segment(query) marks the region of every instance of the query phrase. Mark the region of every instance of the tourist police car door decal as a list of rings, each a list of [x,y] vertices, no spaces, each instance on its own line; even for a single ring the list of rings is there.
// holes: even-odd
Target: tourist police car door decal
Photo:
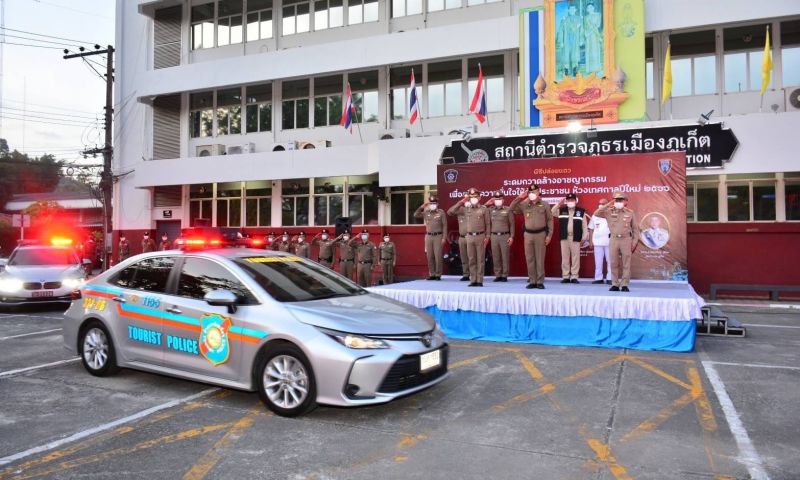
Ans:
[[[207,314],[201,317],[200,352],[213,366],[222,364],[228,361],[230,350],[229,337],[228,333],[232,323],[230,319],[217,314]]]

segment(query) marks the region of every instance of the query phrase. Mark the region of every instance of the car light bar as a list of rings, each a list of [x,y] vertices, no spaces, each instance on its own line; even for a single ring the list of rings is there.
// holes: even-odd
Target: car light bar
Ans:
[[[73,244],[73,240],[71,238],[59,237],[52,237],[51,240],[51,245],[54,246],[70,246]]]

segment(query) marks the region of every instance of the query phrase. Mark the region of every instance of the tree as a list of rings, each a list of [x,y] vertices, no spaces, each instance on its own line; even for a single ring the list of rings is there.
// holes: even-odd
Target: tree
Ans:
[[[51,225],[59,222],[61,216],[64,210],[64,208],[55,201],[35,201],[22,212],[31,216],[31,225]]]
[[[16,150],[10,151],[6,139],[0,139],[0,211],[15,193],[40,193],[53,191],[58,183],[61,173],[61,162],[56,160],[54,156],[45,154],[37,158],[31,158],[27,155]]]

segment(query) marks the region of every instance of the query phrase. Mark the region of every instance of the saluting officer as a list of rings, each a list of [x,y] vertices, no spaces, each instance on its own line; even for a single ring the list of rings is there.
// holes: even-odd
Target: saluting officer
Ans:
[[[266,249],[269,250],[275,250],[277,246],[278,245],[274,242],[276,241],[275,235],[273,232],[269,232],[266,238]]]
[[[371,283],[372,269],[376,259],[376,247],[373,243],[369,241],[369,235],[368,230],[363,229],[358,238],[353,238],[350,242],[355,254],[355,259],[357,263],[357,283],[363,287],[368,287]]]
[[[337,237],[336,244],[339,249],[339,260],[340,274],[352,280],[353,278],[353,272],[354,252],[352,247],[350,244],[350,231],[344,231],[343,234]]]
[[[149,232],[144,232],[143,238],[141,243],[142,247],[142,253],[152,252],[156,250],[156,245],[153,239],[150,237]]]
[[[290,239],[289,232],[287,231],[283,231],[281,238],[273,242],[273,248],[278,251],[285,252],[291,252],[292,248],[292,243]]]
[[[524,215],[524,246],[529,282],[526,288],[531,289],[535,288],[544,289],[544,282],[545,274],[544,265],[546,246],[550,243],[553,227],[553,216],[549,205],[541,200],[539,187],[533,183],[528,190],[513,200],[510,206],[513,212]]]
[[[385,285],[393,283],[394,279],[394,268],[396,264],[396,256],[397,254],[395,244],[390,241],[390,237],[387,232],[383,237],[383,241],[378,246],[382,271],[382,276],[383,284]]]
[[[638,244],[640,233],[637,219],[634,211],[627,207],[627,197],[620,191],[615,191],[614,196],[614,203],[610,208],[606,206],[600,206],[593,215],[607,220],[610,233],[610,246],[609,250],[612,282],[612,287],[608,290],[629,292],[630,271],[630,262],[632,254]]]
[[[165,232],[162,236],[162,237],[161,241],[159,245],[159,250],[162,251],[170,250],[172,245],[170,241],[169,240],[168,236]]]
[[[310,245],[305,242],[305,232],[301,231],[298,235],[295,240],[293,251],[294,251],[295,255],[305,258],[309,258],[310,252]]]
[[[442,251],[444,245],[447,240],[447,221],[444,210],[438,208],[438,199],[432,195],[426,203],[423,203],[415,212],[413,217],[423,219],[426,228],[425,247],[429,272],[429,276],[426,280],[441,280],[443,261]]]
[[[313,238],[311,243],[319,247],[318,261],[321,265],[333,269],[333,261],[335,246],[335,242],[339,239],[330,239],[329,232],[327,229],[323,229],[318,235]]]
[[[462,268],[462,274],[461,281],[465,281],[469,280],[469,260],[467,243],[466,236],[467,238],[466,218],[464,214],[455,215],[456,210],[460,207],[460,202],[458,202],[448,209],[447,214],[450,216],[456,216],[458,221],[459,233],[458,246],[459,244],[459,252]],[[468,208],[472,206],[469,202],[463,205]],[[469,198],[469,194],[465,194],[465,199]]]
[[[587,241],[587,222],[585,209],[577,206],[578,200],[576,194],[570,193],[560,203],[555,205],[552,210],[553,216],[558,218],[559,226],[562,266],[562,283],[579,283],[580,251],[581,245]]]
[[[510,256],[510,248],[513,242],[515,227],[514,215],[509,206],[502,205],[504,196],[502,191],[497,190],[492,198],[485,205],[490,206],[491,220],[491,249],[492,253],[495,278],[494,282],[506,282],[509,274]]]
[[[131,256],[130,245],[129,241],[128,241],[123,233],[120,234],[119,249],[119,260],[122,261],[130,257]]]
[[[467,246],[469,254],[469,263],[470,287],[482,287],[485,264],[485,250],[489,241],[488,235],[491,230],[491,216],[487,208],[480,204],[480,193],[475,187],[468,189],[468,197],[460,201],[456,214],[465,214],[467,229]],[[464,207],[467,203],[471,204],[470,208]]]

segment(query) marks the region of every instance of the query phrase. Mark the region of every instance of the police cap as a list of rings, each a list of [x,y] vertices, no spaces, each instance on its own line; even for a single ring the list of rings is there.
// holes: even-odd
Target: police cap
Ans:
[[[495,192],[493,196],[496,198],[500,199],[504,197],[503,192],[499,190]]]
[[[362,229],[360,233],[365,234],[365,233],[367,234],[370,232],[366,229]]]
[[[627,199],[627,198],[623,192],[619,191],[615,191],[613,194],[613,198],[616,199]]]
[[[469,187],[468,194],[470,196],[480,196],[480,194],[479,190],[473,187],[471,187],[470,189]]]
[[[429,203],[438,203],[438,198],[435,196],[431,195],[429,198]]]
[[[538,192],[539,190],[539,188],[537,184],[531,184],[528,191],[531,192]]]
[[[575,193],[568,193],[565,198],[568,200],[577,200],[577,197]]]

